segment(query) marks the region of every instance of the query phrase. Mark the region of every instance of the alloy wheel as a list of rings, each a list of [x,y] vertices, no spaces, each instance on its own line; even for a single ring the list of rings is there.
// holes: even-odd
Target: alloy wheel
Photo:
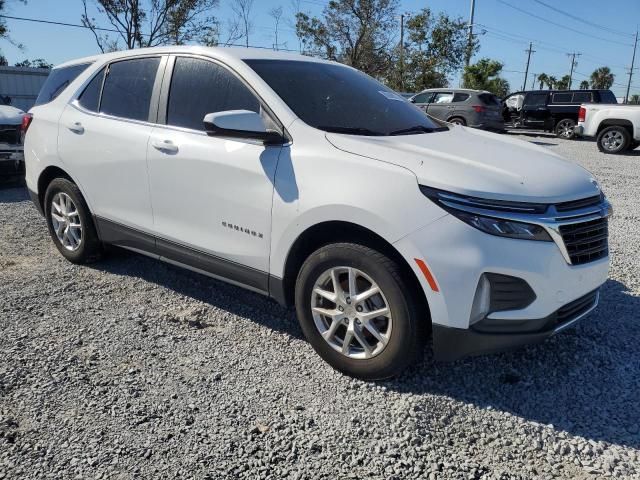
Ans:
[[[620,149],[624,142],[624,137],[620,131],[612,130],[607,132],[603,135],[601,139],[601,143],[602,147],[609,151],[616,151]]]
[[[340,266],[325,271],[317,280],[312,291],[311,307],[315,325],[322,337],[333,349],[350,358],[357,359],[369,359],[382,352],[388,343],[391,335],[393,322],[390,307],[380,287],[365,273],[355,268]]]
[[[573,122],[569,120],[563,120],[557,124],[557,131],[561,137],[566,138],[571,138],[574,134],[574,130],[575,126]]]
[[[69,251],[75,251],[81,246],[83,230],[81,219],[77,208],[70,196],[63,192],[58,192],[53,197],[51,203],[51,217],[53,229],[58,240],[63,247]]]

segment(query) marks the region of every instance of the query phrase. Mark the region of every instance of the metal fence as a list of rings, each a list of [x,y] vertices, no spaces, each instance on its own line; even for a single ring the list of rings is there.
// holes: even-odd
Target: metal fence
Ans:
[[[51,70],[35,68],[21,67],[0,66],[0,95],[11,97],[11,105],[25,111],[29,110],[34,104],[39,92]]]

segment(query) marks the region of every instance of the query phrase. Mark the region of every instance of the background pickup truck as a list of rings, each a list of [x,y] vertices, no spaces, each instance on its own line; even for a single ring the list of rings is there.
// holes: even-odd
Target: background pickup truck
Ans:
[[[596,137],[599,150],[605,153],[614,154],[620,153],[626,150],[634,149],[640,145],[640,105],[614,105],[592,104],[583,104],[580,108],[578,118],[579,123],[575,130],[576,135],[587,137]]]

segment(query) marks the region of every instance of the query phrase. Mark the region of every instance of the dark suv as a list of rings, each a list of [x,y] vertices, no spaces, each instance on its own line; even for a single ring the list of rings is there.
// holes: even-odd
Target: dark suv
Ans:
[[[574,137],[574,128],[577,124],[580,104],[587,103],[617,104],[616,96],[609,90],[536,90],[516,92],[503,99],[503,115],[507,128],[520,128],[541,130],[553,132],[559,137],[569,139]]]

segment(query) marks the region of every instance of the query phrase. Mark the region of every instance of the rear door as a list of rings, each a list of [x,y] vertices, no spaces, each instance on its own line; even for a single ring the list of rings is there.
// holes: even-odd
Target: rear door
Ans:
[[[59,130],[59,153],[63,162],[74,175],[88,197],[94,214],[101,220],[107,220],[115,224],[147,231],[152,229],[152,219],[147,166],[147,147],[156,113],[155,105],[161,79],[162,56],[148,56],[115,61],[98,72],[88,84],[80,96],[66,107],[60,119]]]
[[[453,102],[454,95],[453,91],[442,91],[440,92],[436,92],[427,107],[427,113],[435,118],[443,120],[447,120],[454,109]]]
[[[547,106],[548,92],[528,92],[525,97],[522,109],[522,122],[523,126],[531,128],[542,129],[550,122],[550,112]]]

